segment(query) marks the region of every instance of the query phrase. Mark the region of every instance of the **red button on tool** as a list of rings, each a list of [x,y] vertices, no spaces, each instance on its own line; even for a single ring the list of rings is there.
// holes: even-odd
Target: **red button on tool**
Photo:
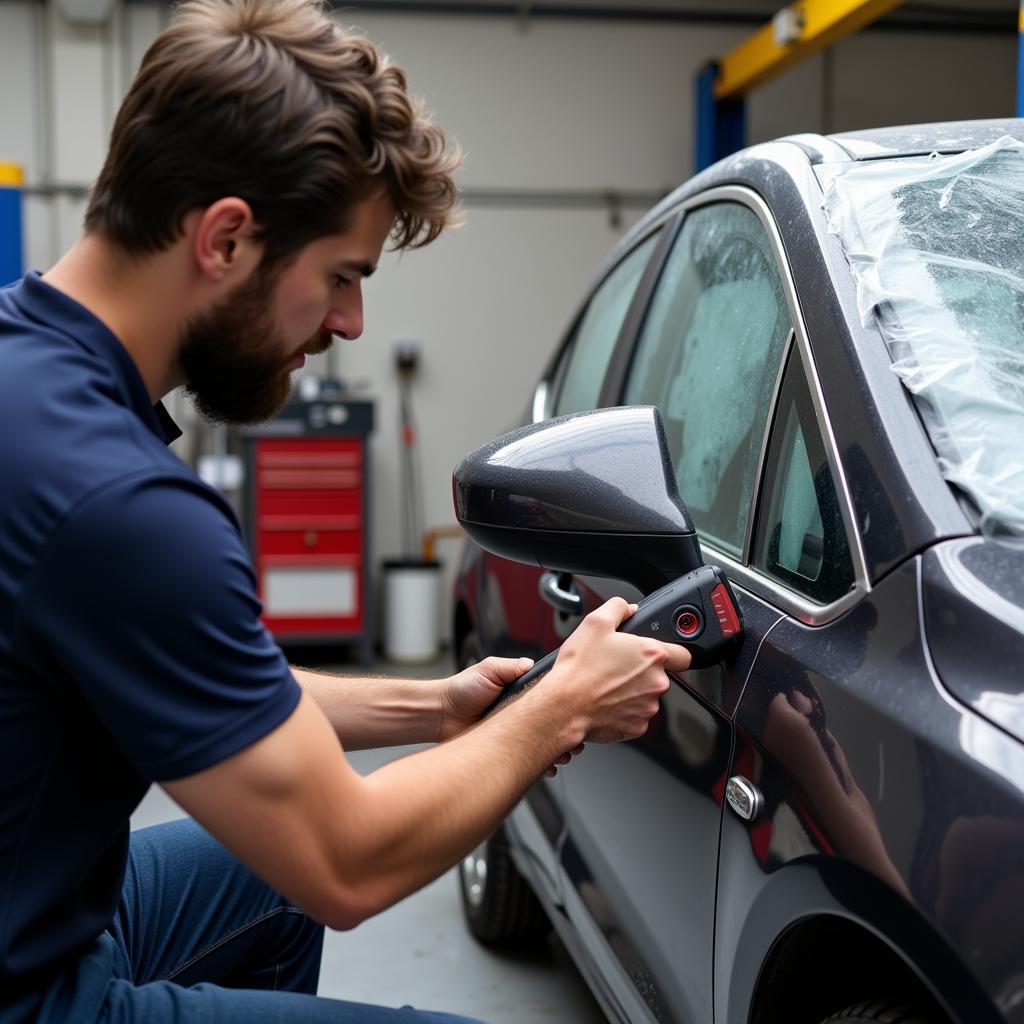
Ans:
[[[721,627],[724,637],[730,637],[737,634],[740,630],[740,625],[737,613],[730,599],[724,584],[720,584],[710,593],[710,598]]]
[[[678,616],[676,622],[677,631],[684,637],[691,637],[698,633],[700,629],[700,620],[695,611],[689,610],[684,610]]]

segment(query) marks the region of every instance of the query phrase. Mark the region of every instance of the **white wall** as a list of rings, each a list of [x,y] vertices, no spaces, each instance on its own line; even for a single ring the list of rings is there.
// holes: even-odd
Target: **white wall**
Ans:
[[[710,57],[729,50],[751,30],[664,24],[534,20],[525,27],[514,19],[356,14],[360,26],[407,68],[412,89],[424,96],[467,153],[460,181],[468,188],[606,188],[664,191],[692,173],[694,72]],[[379,401],[374,449],[375,537],[379,557],[400,549],[397,406],[390,352],[396,339],[422,341],[424,359],[414,398],[420,429],[427,526],[451,522],[450,471],[461,454],[512,424],[598,262],[639,210],[627,210],[623,225],[612,228],[606,211],[468,209],[468,224],[423,252],[388,257],[367,288],[366,333],[357,343],[341,343],[319,368],[364,384]],[[748,102],[748,136],[751,142],[799,131],[838,130],[890,123],[1009,115],[1013,109],[1016,39],[873,32],[847,40],[759,90]],[[40,3],[2,0],[0,10],[0,158],[23,161],[31,184],[47,180],[87,184],[97,172],[116,104],[145,46],[165,18],[158,5],[118,3],[114,19],[101,29],[73,29]],[[27,251],[30,264],[45,267],[76,236],[83,203],[64,199],[27,203]]]

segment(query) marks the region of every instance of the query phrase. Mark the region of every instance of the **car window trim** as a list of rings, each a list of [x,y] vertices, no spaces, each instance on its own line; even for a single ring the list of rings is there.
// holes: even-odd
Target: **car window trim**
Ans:
[[[652,297],[659,282],[667,259],[675,244],[684,216],[681,210],[675,209],[667,213],[651,225],[651,230],[664,228],[641,277],[611,355],[598,399],[598,407],[606,407],[621,404],[622,385],[631,362],[636,340],[646,318]],[[643,238],[649,237],[651,231],[644,231]]]
[[[630,243],[613,262],[609,262],[600,278],[592,287],[576,313],[534,391],[531,403],[532,422],[537,423],[551,416],[564,380],[555,382],[563,359],[569,358],[569,350],[573,344],[581,323],[595,296],[609,278],[635,250],[646,242],[652,234],[662,229],[668,220],[680,215],[674,210],[645,227],[635,238],[628,235],[622,240]],[[665,240],[663,236],[655,245],[641,275],[616,338],[602,382],[595,408],[604,407],[603,397],[610,367],[614,365],[622,340],[632,325],[639,296],[650,294],[657,277],[650,272],[655,261],[659,267],[666,254]]]
[[[544,377],[537,383],[533,396],[531,406],[531,422],[536,423],[540,422],[547,418],[547,413],[550,385],[548,377]]]
[[[817,366],[800,306],[795,283],[780,232],[770,209],[764,199],[748,188],[728,187],[722,191],[734,191],[742,196],[758,214],[767,230],[776,258],[790,310],[805,381],[808,387],[820,436],[839,501],[841,516],[853,567],[854,585],[845,595],[833,602],[821,605],[785,587],[778,587],[779,592],[786,596],[795,616],[810,625],[820,625],[833,620],[843,614],[871,590],[861,537],[859,532],[849,485],[838,449],[830,418],[827,411]],[[760,485],[764,484],[765,465],[763,460],[759,470]],[[747,565],[751,562],[752,552],[749,547],[744,552]],[[759,492],[757,508],[762,503]]]
[[[752,210],[758,217],[768,236],[789,309],[792,327],[829,467],[839,499],[841,516],[853,564],[854,585],[846,595],[823,606],[759,572],[751,565],[754,517],[749,520],[742,562],[715,547],[714,542],[699,538],[703,548],[745,587],[805,624],[815,626],[827,624],[843,614],[871,590],[861,538],[857,529],[849,485],[838,454],[834,433],[826,409],[816,363],[811,349],[790,266],[779,229],[766,201],[750,187],[724,184],[685,199],[675,210],[681,218],[671,231],[673,242],[685,225],[685,217],[692,210],[723,201],[739,202]],[[636,348],[634,335],[618,380],[606,382],[614,385],[614,392],[601,395],[607,405],[621,404],[630,362]],[[758,467],[752,505],[756,515],[761,505],[767,449],[763,446]],[[778,372],[774,402],[767,419],[766,428],[769,437],[776,417],[781,375],[791,349],[787,344]],[[637,326],[637,332],[642,329],[642,320]]]
[[[814,592],[815,580],[802,577],[799,572],[778,562],[774,571],[768,563],[768,552],[771,542],[769,530],[773,528],[773,520],[768,514],[780,492],[788,485],[792,450],[788,450],[788,459],[783,444],[787,437],[791,415],[795,414],[798,429],[803,436],[809,468],[819,464],[825,453],[824,442],[814,415],[806,373],[802,372],[802,361],[797,348],[790,355],[790,360],[801,362],[800,368],[787,362],[782,390],[776,410],[773,434],[778,436],[778,442],[767,456],[765,467],[764,495],[761,506],[762,512],[755,523],[753,543],[749,563],[751,567],[815,604],[821,606],[832,604]],[[821,496],[815,487],[819,515],[823,530],[823,555],[834,543],[835,518],[821,501]],[[851,558],[848,566],[852,577],[853,569]],[[849,544],[846,540],[846,554],[849,559]],[[846,596],[846,592],[831,600],[837,600]],[[845,541],[846,529],[840,525]],[[829,569],[837,567],[833,561]],[[823,560],[820,568],[826,568]]]
[[[784,375],[795,340],[795,330],[792,326],[782,349],[781,359],[776,374],[756,466],[754,484],[752,491],[743,545],[744,563],[751,564],[753,559],[754,530],[764,478],[767,468],[768,447],[774,428]]]

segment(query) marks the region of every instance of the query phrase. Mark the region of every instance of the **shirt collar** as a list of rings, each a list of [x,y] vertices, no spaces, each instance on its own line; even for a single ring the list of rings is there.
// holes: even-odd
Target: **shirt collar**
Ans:
[[[152,407],[164,437],[168,445],[182,436],[183,432],[173,419],[161,400]]]
[[[124,345],[102,321],[70,296],[44,281],[38,271],[30,270],[9,293],[24,314],[43,325],[58,330],[73,341],[104,361],[110,370],[124,404],[135,413],[155,436],[167,445],[182,434],[160,401],[153,405],[138,369]]]

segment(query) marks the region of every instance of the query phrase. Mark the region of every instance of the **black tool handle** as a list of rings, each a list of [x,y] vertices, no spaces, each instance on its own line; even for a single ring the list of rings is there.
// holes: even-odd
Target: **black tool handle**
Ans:
[[[718,566],[704,565],[654,592],[640,602],[637,611],[619,627],[620,631],[681,644],[691,652],[691,669],[703,668],[721,661],[729,654],[742,634],[742,621],[732,588],[723,571]]]
[[[508,685],[494,703],[488,708],[486,713],[490,713],[507,703],[526,689],[533,685],[550,670],[554,663],[558,653],[557,648],[539,660],[525,673],[512,683]]]
[[[702,668],[722,660],[731,650],[742,633],[741,616],[728,580],[721,568],[705,565],[650,594],[640,602],[637,611],[619,627],[620,631],[681,644],[691,652],[691,668]],[[496,710],[533,685],[550,670],[558,654],[557,649],[541,659],[529,670],[507,687],[486,713]]]

